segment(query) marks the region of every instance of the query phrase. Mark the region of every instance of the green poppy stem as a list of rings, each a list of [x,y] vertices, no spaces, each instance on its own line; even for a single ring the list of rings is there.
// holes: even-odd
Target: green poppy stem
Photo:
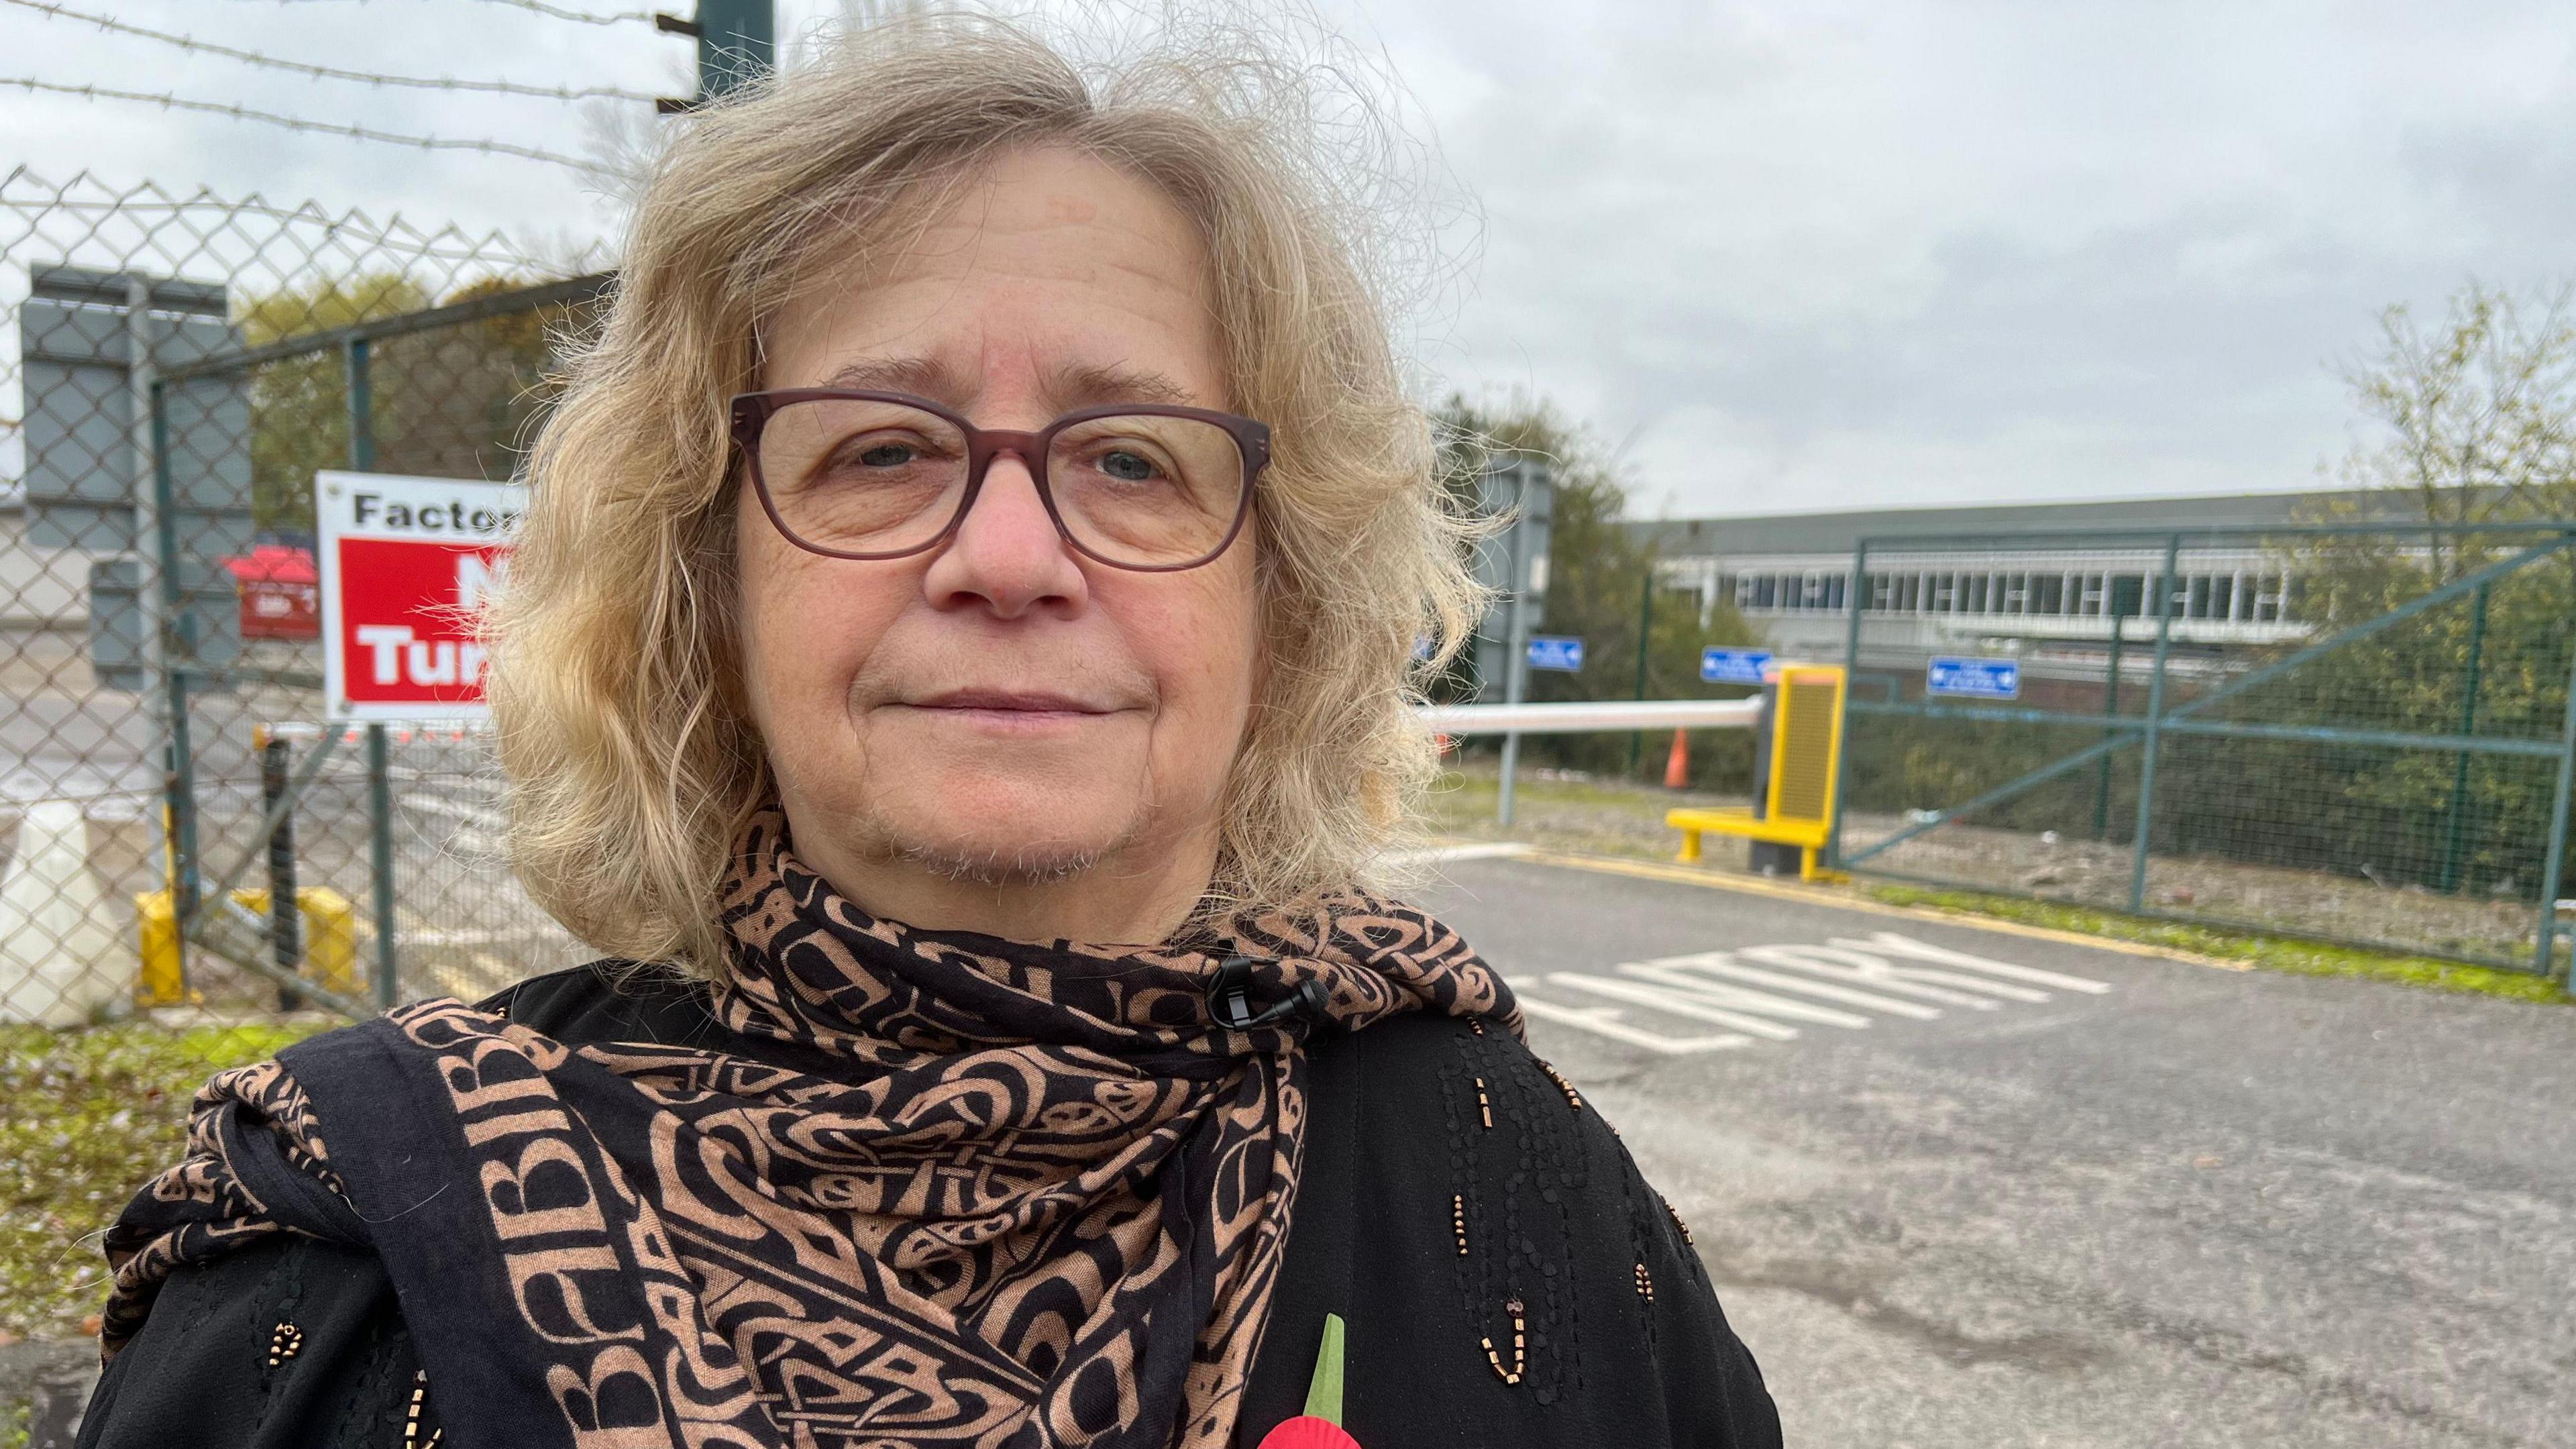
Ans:
[[[1337,1426],[1341,1424],[1344,1386],[1344,1322],[1336,1315],[1327,1313],[1322,1338],[1304,1409],[1306,1415],[1324,1420]]]

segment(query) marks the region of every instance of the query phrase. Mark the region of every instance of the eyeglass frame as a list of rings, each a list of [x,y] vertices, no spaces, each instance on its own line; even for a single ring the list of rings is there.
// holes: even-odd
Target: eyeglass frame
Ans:
[[[1271,430],[1266,423],[1221,411],[1170,404],[1106,404],[1065,413],[1036,432],[979,428],[955,410],[916,395],[868,389],[804,388],[745,392],[731,397],[728,406],[731,439],[744,456],[755,492],[771,524],[791,544],[821,556],[854,561],[888,561],[930,552],[953,539],[977,500],[993,460],[1006,454],[1021,460],[1059,537],[1078,553],[1105,566],[1143,573],[1177,572],[1210,564],[1232,546],[1250,516],[1256,481],[1271,461]],[[883,552],[856,552],[824,547],[798,535],[782,518],[761,466],[759,444],[767,425],[778,413],[797,403],[835,401],[890,403],[923,411],[959,429],[967,445],[967,480],[957,509],[939,532],[919,545]],[[1136,564],[1109,557],[1076,538],[1059,509],[1047,476],[1046,458],[1054,437],[1066,428],[1103,418],[1135,415],[1172,417],[1215,425],[1232,436],[1244,469],[1236,512],[1221,538],[1203,555],[1177,564]]]

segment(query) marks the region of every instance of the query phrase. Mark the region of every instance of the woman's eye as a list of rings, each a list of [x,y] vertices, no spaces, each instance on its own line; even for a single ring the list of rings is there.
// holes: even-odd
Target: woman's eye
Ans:
[[[908,445],[893,443],[881,443],[861,450],[857,455],[859,462],[868,467],[897,467],[913,461],[915,451]]]
[[[1156,471],[1150,460],[1134,452],[1122,450],[1113,450],[1102,455],[1098,464],[1101,471],[1111,477],[1122,481],[1135,482],[1151,481]]]

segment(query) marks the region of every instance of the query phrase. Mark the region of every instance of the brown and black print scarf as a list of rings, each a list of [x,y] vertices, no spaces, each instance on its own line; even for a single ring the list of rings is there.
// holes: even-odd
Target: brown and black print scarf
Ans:
[[[1146,950],[1022,944],[872,920],[796,861],[774,812],[749,832],[723,891],[734,975],[713,997],[733,1050],[670,1044],[568,1046],[450,999],[417,1004],[214,1079],[198,1096],[188,1157],[142,1191],[108,1239],[117,1279],[102,1341],[110,1355],[133,1335],[170,1270],[280,1231],[364,1244],[387,1264],[451,1442],[624,1449],[652,1446],[1215,1446],[1227,1443],[1256,1353],[1295,1207],[1305,1111],[1303,1041],[1318,1014],[1344,1030],[1417,1009],[1519,1022],[1506,988],[1457,935],[1417,910],[1357,894]],[[1248,1001],[1307,1006],[1239,1029],[1209,1001],[1210,977],[1235,958]]]

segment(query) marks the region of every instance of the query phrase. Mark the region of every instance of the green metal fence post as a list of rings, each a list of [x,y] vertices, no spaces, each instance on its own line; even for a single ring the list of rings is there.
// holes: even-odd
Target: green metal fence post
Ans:
[[[1636,655],[1633,698],[1641,703],[1647,696],[1649,654],[1654,596],[1654,569],[1651,557],[1644,571],[1640,590],[1639,634]],[[1627,774],[1633,778],[1637,773],[1641,758],[1643,731],[1631,732]]]
[[[395,869],[387,730],[383,723],[369,723],[366,730],[369,807],[372,910],[376,936],[375,995],[379,1007],[390,1008],[397,1003],[398,962]]]
[[[344,345],[344,363],[349,434],[348,465],[352,471],[373,471],[375,464],[375,443],[372,411],[371,350],[368,338],[360,336],[348,339]]]
[[[171,836],[175,843],[174,922],[190,922],[199,908],[203,873],[200,860],[186,661],[193,658],[195,642],[178,573],[179,553],[174,506],[175,493],[169,459],[168,421],[163,386],[157,379],[148,388],[152,452],[153,538],[137,541],[157,554],[154,583],[159,595],[161,682],[168,721],[165,798]]]
[[[2556,908],[2568,837],[2571,789],[2576,789],[2576,648],[2572,648],[2566,700],[2562,710],[2561,748],[2540,894],[2535,967],[2544,977],[2553,974]],[[2576,968],[2576,957],[2571,957],[2571,968]],[[2576,970],[2571,970],[2571,981],[2576,981]]]
[[[291,803],[292,776],[291,741],[272,735],[264,724],[258,728],[261,790],[264,815],[277,821],[264,840],[269,896],[269,938],[273,962],[284,979],[293,979],[302,971],[303,932]],[[278,993],[278,1010],[288,1012],[301,1008],[303,997],[281,981]]]
[[[1847,618],[1845,672],[1846,700],[1857,682],[1862,613],[1867,604],[1867,567],[1869,540],[1864,538],[1856,542],[1850,580],[1847,586]],[[1840,869],[1843,863],[1841,850],[1845,812],[1843,798],[1849,787],[1850,772],[1846,764],[1842,778],[1835,789],[1823,860],[1830,868]],[[1845,757],[1847,761],[1849,720],[1847,715],[1843,725],[1846,732]]]
[[[2157,587],[2157,635],[2144,733],[2129,908],[2132,914],[2143,912],[2145,886],[2164,697],[2166,690],[2174,590],[2180,540],[2180,534],[2169,535]]]
[[[375,929],[374,995],[379,1007],[390,1009],[398,1000],[398,929],[388,739],[385,724],[373,721],[366,726],[370,843],[371,911]],[[343,350],[348,420],[348,465],[352,471],[374,471],[376,458],[372,396],[370,339],[362,335],[347,338]]]
[[[2106,608],[2110,611],[2112,633],[2109,642],[2103,714],[2110,716],[2118,715],[2126,613],[2119,606],[2118,591],[2114,584],[2106,583]],[[2094,838],[2098,841],[2107,840],[2109,807],[2114,755],[2107,752],[2101,760],[2096,783]],[[2106,730],[2106,739],[2113,736]]]
[[[2438,889],[2454,893],[2461,885],[2460,873],[2471,756],[2464,750],[2457,757],[2452,791],[2447,814],[2446,848]],[[2476,591],[2465,669],[2459,735],[2475,736],[2477,704],[2481,683],[2483,641],[2487,630],[2490,588],[2482,584]]]

